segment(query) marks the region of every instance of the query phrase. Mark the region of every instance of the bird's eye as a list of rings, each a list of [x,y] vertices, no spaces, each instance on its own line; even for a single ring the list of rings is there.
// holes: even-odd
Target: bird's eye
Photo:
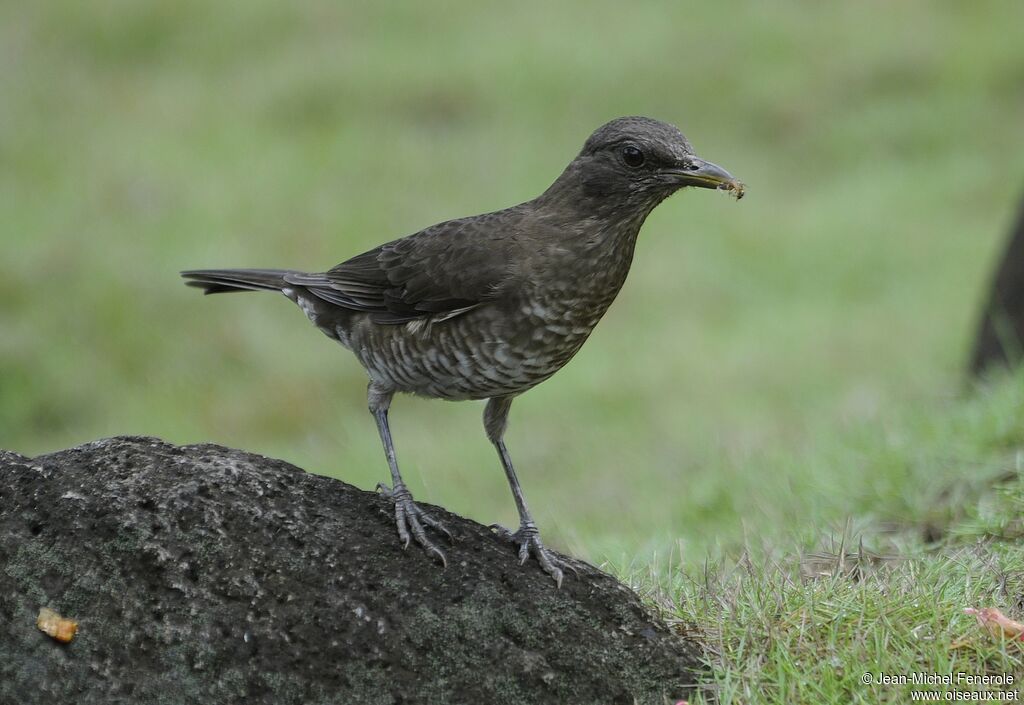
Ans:
[[[644,153],[637,147],[633,145],[628,145],[622,148],[622,154],[623,160],[627,166],[634,167],[638,167],[644,164],[645,160]]]

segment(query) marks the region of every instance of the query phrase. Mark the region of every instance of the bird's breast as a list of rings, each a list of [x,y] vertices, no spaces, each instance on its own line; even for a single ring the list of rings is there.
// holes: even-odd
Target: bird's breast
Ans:
[[[536,276],[527,278],[526,284],[521,290],[522,303],[521,312],[533,322],[558,333],[569,336],[589,334],[619,293],[631,266],[637,230],[631,229],[620,236],[611,235],[558,251],[540,266]]]

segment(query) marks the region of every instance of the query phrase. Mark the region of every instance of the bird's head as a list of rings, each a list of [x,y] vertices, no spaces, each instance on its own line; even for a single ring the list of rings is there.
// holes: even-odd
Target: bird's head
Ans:
[[[738,199],[743,195],[743,185],[722,168],[695,155],[689,142],[675,126],[645,117],[624,117],[610,121],[596,130],[587,140],[579,154],[558,181],[568,180],[579,188],[587,200],[601,203],[608,208],[648,211],[680,188],[691,186],[731,191]]]

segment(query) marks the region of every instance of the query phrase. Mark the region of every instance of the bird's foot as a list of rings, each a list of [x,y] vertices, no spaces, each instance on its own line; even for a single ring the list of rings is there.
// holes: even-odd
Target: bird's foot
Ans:
[[[495,524],[490,527],[500,537],[510,541],[517,546],[520,564],[524,564],[532,553],[544,571],[554,579],[557,587],[561,587],[565,569],[571,570],[578,577],[578,572],[575,567],[566,562],[544,547],[540,540],[539,531],[534,523],[530,522],[521,525],[517,531],[513,532],[506,528]]]
[[[444,533],[448,538],[449,542],[453,542],[452,534],[443,524],[419,508],[414,502],[410,493],[404,484],[398,482],[393,489],[381,483],[376,486],[378,491],[394,503],[396,523],[399,537],[407,549],[413,537],[429,555],[436,556],[446,568],[447,563],[445,554],[426,535],[424,525]]]

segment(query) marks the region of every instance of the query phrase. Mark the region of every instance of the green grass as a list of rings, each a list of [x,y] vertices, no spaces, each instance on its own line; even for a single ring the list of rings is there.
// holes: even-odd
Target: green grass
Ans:
[[[908,702],[912,690],[1001,692],[1018,690],[1024,674],[1024,650],[1019,643],[990,637],[963,608],[994,607],[1019,620],[1024,609],[1024,554],[1020,547],[1024,509],[1024,453],[1024,378],[1024,374],[981,390],[977,396],[939,412],[928,408],[885,429],[875,427],[859,438],[821,449],[801,464],[838,462],[856,456],[864,489],[858,500],[877,495],[842,525],[787,542],[771,542],[749,534],[745,550],[692,567],[673,554],[645,566],[617,566],[680,630],[707,644],[711,671],[695,702],[742,703],[851,703]],[[961,673],[975,676],[1011,674],[1013,686],[957,684],[939,688],[879,683],[879,674],[910,676],[914,672],[940,675]],[[936,481],[935,469],[950,466],[959,469],[952,481]],[[864,673],[873,673],[870,686],[861,681]]]
[[[1022,4],[1014,2],[704,3],[525,2],[506,8],[482,3],[160,2],[0,3],[0,447],[33,455],[109,434],[148,433],[176,442],[214,441],[275,456],[370,489],[387,474],[366,405],[363,372],[283,299],[257,295],[204,299],[179,284],[177,270],[210,266],[289,266],[316,270],[432,222],[505,206],[534,196],[553,179],[594,127],[619,114],[647,114],[680,124],[699,152],[748,182],[748,195],[741,203],[709,192],[687,192],[658,207],[642,234],[630,280],[591,340],[564,371],[514,404],[508,442],[535,514],[550,544],[645,578],[718,642],[721,695],[745,702],[823,702],[810,688],[849,693],[847,676],[823,677],[826,662],[861,663],[871,651],[891,649],[893,659],[938,659],[943,650],[931,642],[869,643],[852,629],[895,606],[912,623],[911,599],[950,581],[928,624],[966,630],[960,602],[987,589],[969,537],[937,548],[908,537],[924,522],[947,522],[958,536],[980,536],[982,520],[935,498],[941,489],[975,481],[1019,449],[1018,382],[1005,380],[977,398],[963,390],[961,370],[987,279],[1024,183]],[[391,412],[399,457],[414,494],[486,523],[515,521],[511,498],[480,424],[481,406],[399,399]],[[800,557],[846,535],[847,545],[900,555],[854,585],[842,578],[798,581]],[[821,622],[811,605],[864,605],[857,619]],[[769,595],[798,626],[765,612]]]

